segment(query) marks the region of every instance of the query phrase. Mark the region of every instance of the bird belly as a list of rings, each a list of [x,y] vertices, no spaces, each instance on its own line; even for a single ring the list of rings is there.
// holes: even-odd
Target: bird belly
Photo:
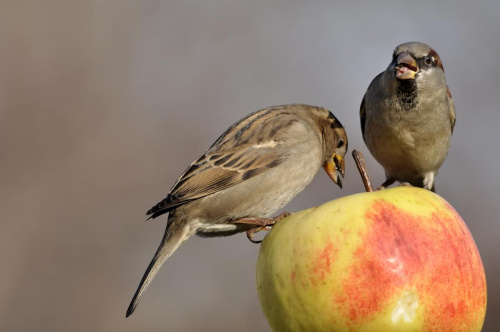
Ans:
[[[383,167],[387,175],[399,181],[411,182],[430,172],[436,172],[443,162],[446,156],[449,145],[450,137],[450,128],[445,126],[436,128],[427,127],[425,122],[415,123],[402,120],[401,122],[393,121],[392,124],[380,122],[367,127],[367,146],[374,157]],[[369,130],[375,127],[377,130]]]
[[[197,204],[199,208],[195,206],[189,207],[191,215],[198,214],[197,221],[197,234],[201,236],[225,236],[244,231],[252,226],[233,223],[233,221],[244,218],[262,218],[269,217],[281,209],[309,184],[319,169],[320,162],[315,150],[309,158],[300,158],[307,163],[293,164],[294,158],[276,167],[258,175],[239,184],[185,205]],[[301,171],[297,173],[290,170],[298,166]]]

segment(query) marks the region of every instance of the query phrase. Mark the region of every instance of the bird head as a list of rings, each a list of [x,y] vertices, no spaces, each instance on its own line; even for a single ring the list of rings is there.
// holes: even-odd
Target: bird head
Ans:
[[[437,52],[427,45],[419,42],[409,42],[397,46],[393,54],[393,60],[388,68],[393,72],[395,77],[399,80],[411,80],[415,79],[423,73],[429,73],[436,69],[436,68],[444,71],[441,60]]]
[[[331,179],[342,189],[342,179],[345,175],[345,164],[344,157],[348,148],[348,142],[346,132],[342,125],[330,111],[329,113],[328,119],[330,123],[327,130],[328,135],[324,133],[325,141],[325,146],[326,148],[324,154],[325,160],[323,164],[323,168]]]

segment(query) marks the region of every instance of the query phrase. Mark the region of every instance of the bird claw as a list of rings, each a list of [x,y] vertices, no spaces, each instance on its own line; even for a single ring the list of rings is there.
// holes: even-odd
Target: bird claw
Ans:
[[[260,227],[256,227],[248,229],[246,232],[247,237],[249,241],[253,243],[258,244],[262,242],[262,240],[254,240],[254,234],[258,232],[259,232],[265,228],[258,226]]]
[[[286,211],[275,217],[269,218],[245,218],[238,220],[234,221],[234,223],[246,224],[250,225],[254,225],[254,227],[249,228],[246,232],[248,239],[253,243],[257,244],[262,242],[262,240],[254,240],[254,234],[263,230],[269,231],[276,223],[278,221],[290,215],[292,213]]]
[[[395,181],[395,179],[390,178],[388,179],[381,185],[375,190],[378,191],[385,189],[389,186],[393,184]]]

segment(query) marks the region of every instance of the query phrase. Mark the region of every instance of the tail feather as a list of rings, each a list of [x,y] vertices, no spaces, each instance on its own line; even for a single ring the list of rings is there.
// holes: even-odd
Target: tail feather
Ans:
[[[146,290],[164,262],[176,251],[179,246],[185,242],[188,238],[195,233],[191,231],[191,227],[185,223],[180,224],[173,222],[168,224],[164,236],[156,253],[145,272],[137,290],[134,295],[126,313],[126,317],[129,317],[135,310],[142,296]]]

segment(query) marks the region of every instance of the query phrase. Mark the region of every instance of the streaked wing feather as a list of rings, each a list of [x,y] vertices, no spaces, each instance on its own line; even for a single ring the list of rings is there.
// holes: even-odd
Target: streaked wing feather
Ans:
[[[147,212],[152,215],[152,219],[171,210],[172,208],[228,188],[264,172],[271,168],[278,166],[286,159],[286,155],[271,147],[263,148],[256,148],[252,146],[244,148],[238,148],[223,154],[209,154],[205,155],[190,166],[177,182],[171,190],[168,196]]]
[[[250,147],[243,149],[236,149],[234,152],[216,156],[210,155],[205,156],[209,163],[204,164],[203,168],[194,171],[190,176],[182,178],[172,190],[170,195],[174,195],[181,200],[190,200],[197,199],[227,188],[242,182],[267,170],[278,165],[284,160],[284,156],[279,154],[276,149],[270,148],[257,148]]]
[[[251,114],[239,122],[230,127],[209,149],[207,153],[194,162],[182,175],[170,191],[167,197],[149,210],[147,214],[154,218],[190,201],[209,195],[240,183],[282,163],[287,157],[287,150],[283,145],[283,135],[287,128],[293,127],[297,137],[301,137],[301,133],[305,127],[294,114],[283,109],[269,108]]]

